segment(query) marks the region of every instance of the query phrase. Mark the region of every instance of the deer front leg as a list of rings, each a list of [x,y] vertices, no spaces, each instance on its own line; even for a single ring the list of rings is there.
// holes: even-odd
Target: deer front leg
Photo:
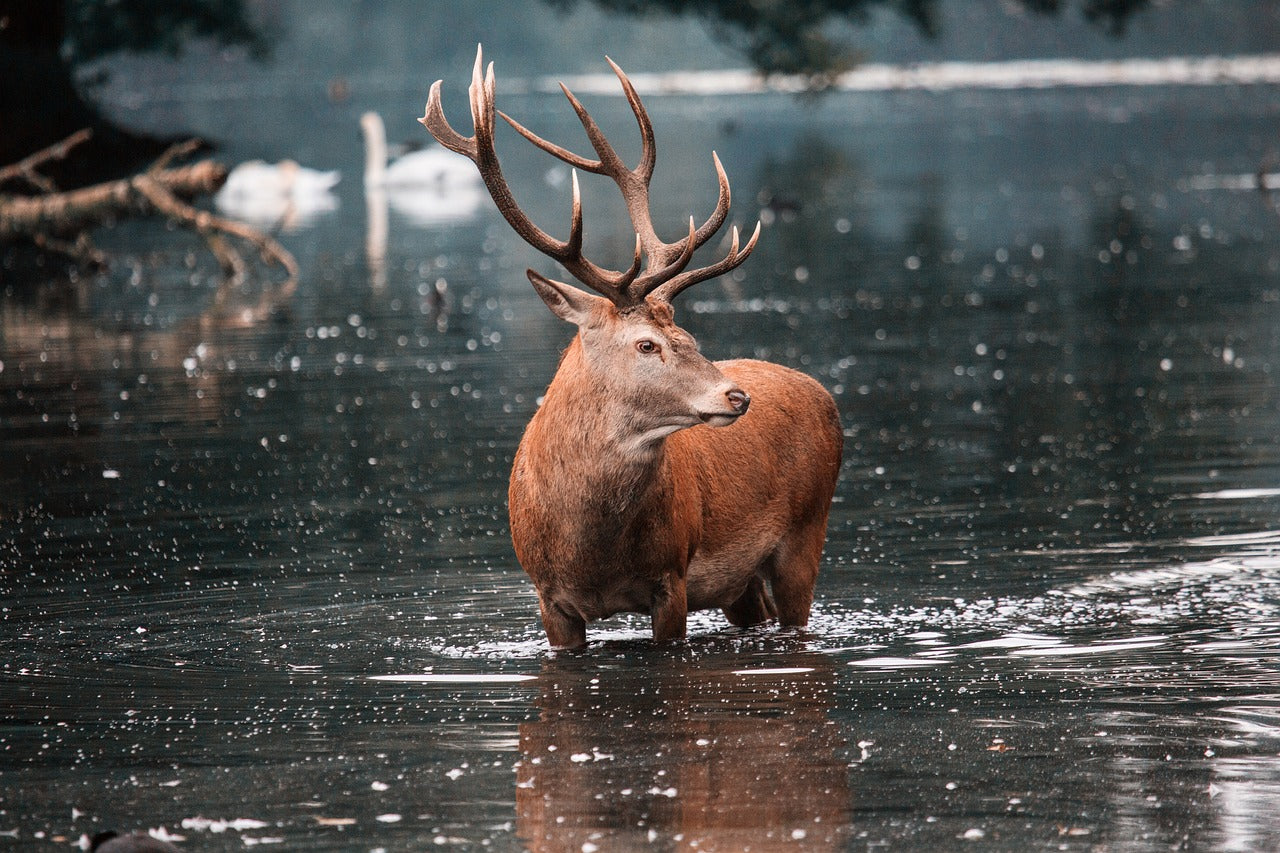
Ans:
[[[686,635],[687,611],[688,613],[686,583],[684,577],[671,576],[667,582],[655,595],[651,610],[653,636],[655,641],[662,642],[684,639]]]
[[[547,600],[540,595],[539,600],[543,626],[549,642],[553,649],[564,649],[579,648],[586,645],[586,623],[583,618],[569,613],[554,603]]]

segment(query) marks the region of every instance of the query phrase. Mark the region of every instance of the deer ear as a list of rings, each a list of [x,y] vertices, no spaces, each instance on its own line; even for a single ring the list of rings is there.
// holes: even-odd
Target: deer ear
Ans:
[[[607,299],[590,293],[565,283],[546,278],[530,268],[526,273],[538,294],[554,314],[562,319],[579,326],[583,326],[601,303],[608,303]]]

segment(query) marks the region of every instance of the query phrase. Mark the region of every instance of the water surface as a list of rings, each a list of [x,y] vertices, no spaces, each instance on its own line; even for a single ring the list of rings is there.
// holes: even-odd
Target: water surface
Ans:
[[[760,249],[738,273],[682,296],[679,317],[714,357],[758,356],[805,369],[837,397],[847,446],[812,623],[806,632],[729,629],[717,613],[695,616],[687,644],[653,648],[644,618],[594,625],[585,652],[550,654],[506,533],[505,492],[511,454],[569,336],[525,284],[524,267],[553,272],[489,209],[423,224],[389,200],[387,245],[368,249],[355,102],[321,112],[306,146],[316,167],[343,169],[334,209],[280,235],[303,264],[298,292],[284,297],[258,282],[220,294],[214,269],[185,235],[137,224],[99,238],[121,256],[111,272],[64,289],[35,283],[5,296],[0,324],[0,691],[0,847],[54,850],[105,827],[161,827],[196,850],[276,843],[288,849],[925,849],[1271,849],[1280,844],[1280,401],[1280,219],[1272,197],[1206,177],[1251,175],[1274,147],[1278,103],[1273,87],[835,93],[815,104],[772,94],[648,99],[663,145],[654,189],[657,220],[673,223],[713,205],[712,147],[732,175],[737,222],[766,221]],[[518,192],[548,229],[567,229],[567,176],[508,136],[500,141]],[[620,264],[630,244],[610,186],[585,181],[589,253]],[[552,138],[578,139],[562,100],[516,93],[503,106]],[[211,115],[278,116],[280,104],[260,94],[206,102]],[[622,100],[591,102],[625,152],[632,129]],[[251,142],[228,140],[220,157],[257,156]],[[424,91],[379,95],[418,110]],[[161,116],[175,104],[160,98],[139,108]],[[445,105],[466,124],[457,88]]]

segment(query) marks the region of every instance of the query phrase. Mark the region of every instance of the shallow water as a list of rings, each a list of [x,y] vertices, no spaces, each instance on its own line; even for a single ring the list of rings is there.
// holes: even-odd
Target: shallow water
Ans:
[[[767,220],[760,248],[739,274],[683,296],[679,318],[715,357],[759,356],[806,369],[835,393],[846,430],[846,451],[812,623],[805,632],[729,629],[717,613],[695,616],[687,644],[655,649],[639,617],[595,625],[585,652],[550,654],[540,632],[534,596],[507,541],[504,494],[511,455],[568,335],[523,282],[527,264],[550,272],[488,208],[423,225],[390,201],[386,248],[367,249],[354,103],[316,116],[313,166],[343,169],[336,208],[281,236],[303,264],[299,291],[285,298],[254,286],[216,296],[215,274],[185,236],[140,226],[99,238],[122,255],[110,275],[81,281],[71,297],[36,284],[5,297],[0,327],[0,692],[0,847],[52,850],[106,827],[162,827],[197,850],[274,843],[293,849],[866,849],[1275,849],[1280,840],[1280,411],[1280,217],[1271,198],[1214,176],[1250,175],[1273,147],[1277,102],[1270,86],[831,94],[816,105],[779,95],[649,98],[663,148],[654,190],[663,222],[710,208],[715,183],[704,150],[717,148],[734,182],[737,221]],[[568,222],[564,175],[505,137],[513,182],[552,229]],[[586,182],[589,253],[621,258],[621,214],[605,187]],[[533,93],[504,102],[552,138],[573,138],[563,102]],[[251,95],[207,105],[213,114],[280,114],[281,104]],[[591,104],[620,140],[631,130],[623,101]],[[228,143],[225,159],[256,155],[248,143]],[[183,95],[140,107],[164,117]]]

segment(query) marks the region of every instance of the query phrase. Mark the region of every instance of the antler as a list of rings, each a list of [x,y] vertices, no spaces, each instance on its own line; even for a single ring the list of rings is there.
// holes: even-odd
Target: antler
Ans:
[[[699,228],[690,217],[688,236],[674,243],[663,242],[654,231],[649,205],[649,185],[657,158],[652,125],[634,87],[620,67],[606,57],[622,85],[641,132],[643,148],[638,166],[628,169],[590,115],[568,88],[560,84],[599,158],[591,161],[538,136],[494,107],[495,79],[491,62],[482,77],[482,50],[478,48],[469,92],[475,136],[465,138],[451,128],[444,116],[440,96],[441,80],[432,85],[424,117],[419,120],[441,144],[473,160],[502,215],[522,238],[563,265],[574,277],[622,307],[638,304],[648,296],[668,302],[689,286],[730,271],[744,261],[756,245],[760,232],[759,222],[747,245],[740,249],[738,229],[733,227],[731,247],[724,259],[705,267],[685,271],[695,251],[717,232],[726,219],[730,204],[729,180],[717,155],[712,152],[720,192],[715,210]],[[495,114],[499,115],[532,144],[574,167],[572,178],[573,197],[569,240],[559,241],[537,227],[517,205],[502,174],[494,147]],[[598,266],[582,254],[583,223],[577,168],[613,179],[624,199],[637,237],[633,261],[629,269],[615,272]],[[648,259],[641,273],[642,255]]]

